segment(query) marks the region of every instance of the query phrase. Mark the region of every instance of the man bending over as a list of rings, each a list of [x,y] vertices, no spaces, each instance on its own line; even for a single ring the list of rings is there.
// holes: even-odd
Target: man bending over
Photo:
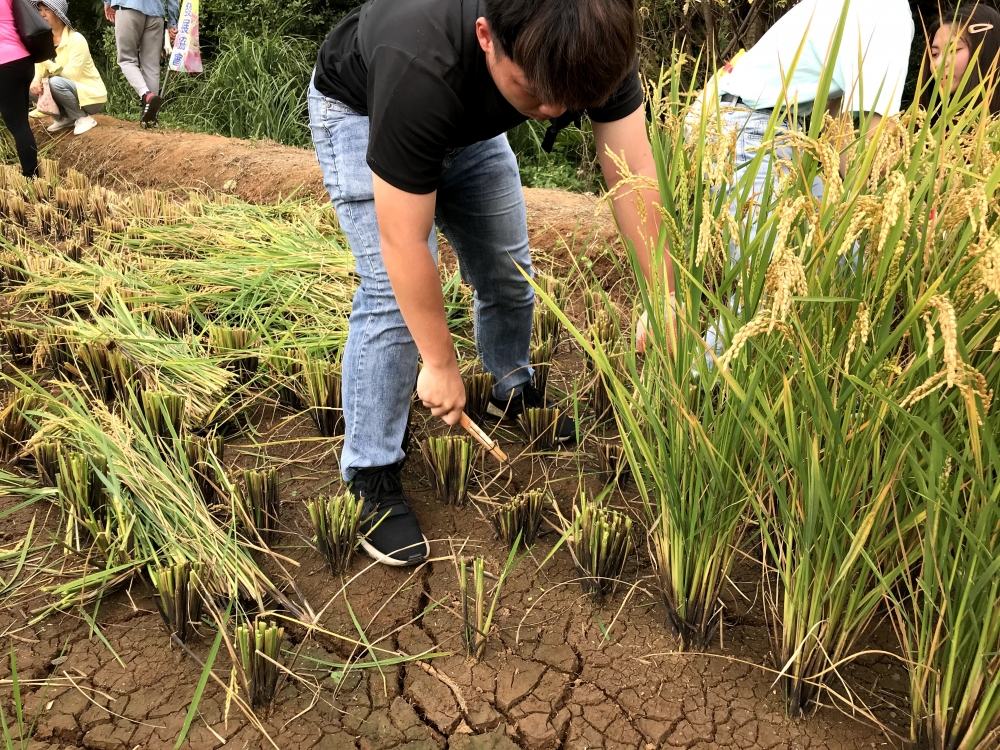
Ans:
[[[353,253],[361,283],[354,300],[343,364],[343,398],[346,435],[341,460],[342,477],[365,502],[364,550],[386,565],[414,565],[424,560],[430,549],[406,500],[400,480],[404,435],[419,355],[425,363],[416,384],[418,396],[433,415],[452,425],[459,422],[466,396],[446,318],[437,264],[435,226],[441,230],[459,257],[463,278],[475,288],[474,314],[477,348],[484,367],[497,378],[490,409],[497,417],[514,418],[525,408],[544,406],[542,396],[534,387],[528,361],[535,293],[521,271],[531,273],[525,206],[516,160],[503,133],[528,119],[568,122],[583,111],[592,119],[598,153],[609,185],[619,181],[617,167],[606,151],[623,156],[632,172],[655,178],[637,64],[635,0],[371,0],[347,16],[331,33],[321,49],[309,94],[310,125],[325,183]],[[655,190],[641,196],[648,210],[640,212],[634,193],[616,200],[616,214],[646,273],[659,228]],[[558,426],[560,439],[572,438],[576,427],[566,418]]]

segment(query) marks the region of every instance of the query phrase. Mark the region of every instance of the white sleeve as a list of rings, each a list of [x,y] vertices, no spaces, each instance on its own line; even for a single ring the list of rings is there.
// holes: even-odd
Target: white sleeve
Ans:
[[[857,112],[875,112],[883,116],[890,116],[899,113],[908,69],[911,45],[914,37],[915,28],[908,10],[874,10],[870,5],[865,9],[851,14],[844,32],[843,48],[840,57],[844,76],[846,111]]]

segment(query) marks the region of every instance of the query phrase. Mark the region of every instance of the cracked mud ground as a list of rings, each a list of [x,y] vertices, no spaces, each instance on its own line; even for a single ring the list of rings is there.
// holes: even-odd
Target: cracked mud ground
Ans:
[[[724,648],[707,655],[677,654],[643,560],[626,573],[640,585],[622,589],[602,608],[583,596],[567,553],[561,549],[539,570],[558,535],[544,535],[506,583],[498,606],[497,631],[480,663],[469,663],[462,652],[456,575],[446,540],[469,541],[468,551],[487,557],[488,569],[498,573],[507,555],[474,502],[459,510],[442,505],[429,490],[418,462],[411,457],[403,477],[437,559],[412,572],[372,567],[347,586],[346,599],[369,639],[405,653],[454,652],[426,662],[352,671],[332,677],[330,667],[316,668],[312,658],[335,663],[366,657],[346,642],[289,629],[288,650],[303,646],[294,668],[302,679],[285,681],[266,727],[275,744],[281,749],[437,750],[525,749],[790,748],[833,750],[896,746],[880,729],[828,707],[802,721],[786,719],[771,674],[753,664],[767,664],[767,633],[752,583],[744,587],[751,604],[739,597],[728,603],[734,624],[724,629]],[[82,617],[62,614],[30,628],[23,609],[0,613],[0,631],[16,651],[21,680],[50,680],[48,687],[26,687],[25,713],[39,718],[32,749],[173,748],[202,669],[170,643],[148,590],[138,583],[103,600],[95,621],[124,666]],[[306,545],[308,518],[302,502],[332,480],[333,457],[324,472],[302,467],[317,460],[315,443],[286,449],[282,480],[284,543],[278,551],[297,561],[296,583],[317,612],[323,629],[350,637],[357,635],[339,585],[324,568],[321,556]],[[210,681],[185,748],[271,748],[234,706],[227,709],[224,690]],[[899,705],[905,692],[905,673],[885,657],[856,665],[850,679]],[[22,537],[33,513],[55,532],[55,512],[37,507],[15,511],[0,535],[0,547]],[[312,433],[307,420],[274,415],[275,442]],[[512,492],[539,480],[540,460],[525,457],[510,479]],[[557,463],[546,466],[561,506],[568,507],[570,486],[563,497]],[[206,656],[214,634],[207,629],[190,644],[200,659]],[[883,704],[877,718],[897,726],[904,714]],[[214,672],[228,682],[230,663],[221,653]],[[753,581],[753,570],[737,570],[732,578]],[[362,556],[351,565],[354,575],[370,562]],[[9,687],[0,687],[2,701],[10,709]],[[477,466],[488,477],[493,468],[482,458]],[[236,459],[240,466],[256,459],[245,454]],[[10,677],[6,660],[0,678]],[[13,505],[5,498],[0,513]]]

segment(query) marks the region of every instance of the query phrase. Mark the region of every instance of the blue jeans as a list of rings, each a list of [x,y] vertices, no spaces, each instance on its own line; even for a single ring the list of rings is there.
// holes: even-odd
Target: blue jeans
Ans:
[[[723,127],[736,133],[734,182],[729,187],[733,199],[730,211],[736,218],[741,215],[738,191],[762,145],[772,114],[771,110],[755,110],[723,104],[721,114]],[[769,180],[772,185],[772,191],[777,187],[778,175],[777,168],[773,166],[776,159],[790,161],[793,157],[792,146],[776,146],[773,151],[766,150],[753,177],[753,188],[748,200],[760,201]],[[716,355],[721,356],[728,345],[730,336],[726,336],[725,323],[720,316],[704,334],[705,341]],[[750,223],[748,240],[752,241],[758,231],[758,220],[761,215],[767,215],[768,207],[762,206],[749,213],[747,219]],[[811,193],[821,202],[825,186],[818,175],[811,186]],[[739,244],[732,242],[730,246],[730,257],[733,264],[737,264],[741,257]],[[793,127],[787,118],[778,124],[773,135],[777,136]],[[706,366],[710,370],[713,366],[711,357],[706,355]]]
[[[358,469],[395,464],[404,458],[402,446],[417,369],[418,351],[401,315],[382,258],[371,171],[366,162],[369,136],[369,118],[318,92],[311,83],[308,96],[310,123],[315,149],[334,208],[353,253],[361,283],[355,295],[342,367],[345,437],[340,470],[345,481],[350,481]],[[521,270],[532,276],[524,198],[516,159],[504,135],[448,153],[437,195],[435,222],[458,256],[463,279],[474,288],[474,317],[477,351],[485,369],[498,379],[493,396],[506,400],[532,380],[529,353],[535,294]],[[428,240],[428,252],[437,260],[436,233],[433,229]]]

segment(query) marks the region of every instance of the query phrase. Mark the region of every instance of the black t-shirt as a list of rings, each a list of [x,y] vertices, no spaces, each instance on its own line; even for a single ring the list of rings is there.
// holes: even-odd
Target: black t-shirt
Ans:
[[[476,37],[475,25],[482,12],[480,0],[370,0],[343,19],[320,47],[314,85],[323,95],[339,100],[358,113],[370,117],[370,135],[367,161],[373,172],[393,186],[410,193],[427,194],[437,189],[446,151],[495,137],[527,119],[502,97],[487,69],[486,57]],[[606,104],[586,112],[595,123],[620,120],[643,105],[643,93],[636,67]]]

